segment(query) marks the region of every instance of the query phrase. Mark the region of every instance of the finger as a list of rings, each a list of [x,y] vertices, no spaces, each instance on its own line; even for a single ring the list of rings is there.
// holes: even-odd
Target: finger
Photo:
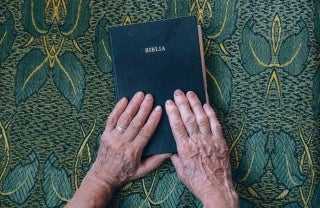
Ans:
[[[141,92],[137,92],[130,101],[123,113],[120,116],[118,120],[117,125],[118,126],[125,129],[127,128],[140,107],[141,104],[144,99],[144,94]]]
[[[178,109],[174,102],[170,100],[168,100],[165,105],[167,116],[168,114],[169,123],[175,140],[177,145],[177,149],[183,149],[184,144],[188,142],[188,135]]]
[[[153,170],[162,164],[164,160],[165,160],[171,156],[173,154],[167,153],[166,154],[162,154],[154,155],[150,157],[141,163],[136,173],[132,179],[137,179],[142,177],[146,175]]]
[[[206,103],[205,105],[204,103],[204,108],[205,112],[207,115],[208,116],[211,130],[215,138],[216,137],[218,139],[222,137],[223,137],[222,132],[222,128],[219,121],[218,120],[216,114],[210,105]]]
[[[141,148],[142,151],[144,147],[148,142],[152,136],[156,129],[160,120],[162,112],[162,110],[160,106],[158,106],[154,108],[154,109],[151,113],[146,122],[137,135],[134,140],[133,143],[137,148]]]
[[[110,114],[107,120],[106,129],[108,131],[110,131],[114,129],[120,116],[124,111],[128,103],[128,102],[127,98],[121,98],[117,103]]]
[[[176,170],[177,171],[181,171],[183,170],[183,166],[181,161],[180,160],[179,156],[176,154],[175,154],[171,156],[171,160]]]
[[[175,154],[171,156],[171,159],[172,163],[174,166],[176,170],[177,174],[180,179],[180,180],[184,181],[185,176],[184,175],[184,170],[183,165],[178,155],[176,154]]]
[[[199,99],[195,93],[191,91],[190,90],[187,94],[187,97],[189,101],[191,108],[196,118],[197,123],[200,131],[203,135],[207,135],[211,134],[211,131],[208,117],[205,112]]]
[[[204,109],[209,119],[211,129],[213,136],[216,140],[214,141],[214,145],[217,152],[221,155],[222,155],[227,151],[228,153],[228,146],[226,141],[223,136],[222,132],[222,128],[220,122],[219,122],[215,112],[209,104],[205,104],[204,107]]]
[[[199,132],[199,129],[197,123],[196,118],[190,107],[189,101],[185,95],[181,90],[176,90],[174,93],[174,100],[179,110],[182,120],[189,135],[192,135]]]
[[[144,97],[144,99],[138,111],[138,112],[131,122],[125,133],[126,134],[128,138],[135,138],[136,136],[145,124],[146,121],[152,109],[153,105],[153,99],[152,95],[148,94]]]

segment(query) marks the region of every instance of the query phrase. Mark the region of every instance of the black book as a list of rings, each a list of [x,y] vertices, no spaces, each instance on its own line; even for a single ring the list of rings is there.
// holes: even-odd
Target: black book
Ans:
[[[160,105],[163,109],[162,117],[159,125],[149,143],[145,148],[143,155],[147,156],[162,153],[173,153],[177,151],[176,146],[164,107],[165,101],[169,99],[173,99],[173,94],[176,89],[180,89],[186,92],[190,90],[194,91],[199,97],[202,103],[205,103],[207,99],[206,92],[202,39],[200,26],[198,26],[195,17],[189,16],[151,22],[134,24],[112,27],[110,29],[110,42],[116,90],[116,95],[117,101],[123,97],[131,98],[136,92],[141,91],[145,93],[149,93],[153,95],[155,105]]]

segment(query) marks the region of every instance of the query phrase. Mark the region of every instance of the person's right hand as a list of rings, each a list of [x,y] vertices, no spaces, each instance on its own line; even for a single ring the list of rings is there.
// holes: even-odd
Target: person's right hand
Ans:
[[[114,190],[124,184],[130,181],[144,176],[157,167],[167,158],[171,156],[169,153],[154,155],[144,160],[141,159],[144,147],[146,146],[155,130],[161,118],[162,110],[160,106],[153,108],[153,98],[151,94],[145,94],[139,91],[130,101],[126,98],[121,99],[116,105],[109,116],[107,122],[105,129],[102,135],[97,157],[95,161],[83,180],[73,197],[65,207],[105,207],[110,199]]]
[[[158,106],[153,109],[153,104],[154,100],[151,94],[145,94],[141,92],[137,92],[129,102],[126,98],[121,99],[116,105],[107,120],[106,126],[101,138],[101,140],[97,158],[90,170],[90,172],[94,172],[96,177],[109,184],[111,188],[118,187],[129,181],[142,177],[146,175],[161,164],[165,159],[172,155],[168,153],[151,156],[144,160],[142,160],[142,155],[144,148],[150,140],[161,118],[162,110],[160,106]]]
[[[238,196],[233,187],[231,175],[231,170],[229,162],[228,148],[223,136],[221,126],[217,118],[215,113],[208,103],[203,106],[194,92],[189,92],[185,95],[181,90],[176,90],[174,94],[174,102],[169,99],[166,103],[166,110],[174,137],[177,144],[178,154],[173,155],[171,159],[176,169],[178,176],[181,180],[190,190],[193,194],[201,200],[205,207],[221,207],[225,208],[230,207],[239,207]]]

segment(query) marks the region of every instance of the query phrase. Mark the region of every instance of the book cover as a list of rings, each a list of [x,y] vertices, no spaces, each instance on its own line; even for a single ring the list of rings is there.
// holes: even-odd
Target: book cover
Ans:
[[[160,105],[164,109],[160,123],[149,143],[145,148],[143,155],[146,156],[162,153],[173,153],[177,151],[176,146],[164,107],[165,101],[169,99],[173,99],[173,94],[176,89],[180,89],[186,92],[190,90],[194,91],[199,97],[202,103],[206,103],[206,97],[204,65],[202,49],[202,39],[200,27],[197,25],[196,18],[192,16],[184,17],[127,25],[110,27],[110,42],[113,65],[113,70],[115,81],[116,95],[117,101],[123,97],[131,98],[138,91],[152,94],[154,98],[154,105]]]

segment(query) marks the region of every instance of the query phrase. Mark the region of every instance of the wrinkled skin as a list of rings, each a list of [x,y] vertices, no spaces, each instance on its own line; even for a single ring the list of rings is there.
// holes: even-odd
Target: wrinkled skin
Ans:
[[[155,155],[141,162],[142,152],[155,130],[161,118],[162,110],[159,106],[152,109],[153,105],[153,97],[149,94],[145,95],[141,92],[137,92],[130,102],[125,98],[121,99],[116,105],[108,118],[106,126],[101,138],[100,146],[98,152],[97,158],[93,165],[86,175],[79,188],[72,199],[68,202],[67,207],[105,207],[108,201],[111,197],[114,189],[129,181],[142,177],[160,165],[163,161],[171,156],[171,154],[165,154]]]
[[[190,190],[196,196],[202,201],[205,207],[238,207],[238,197],[232,185],[231,170],[229,163],[228,147],[222,134],[222,130],[215,113],[208,103],[202,106],[198,98],[195,93],[189,92],[185,95],[180,89],[174,92],[174,101],[170,100],[166,102],[166,111],[168,115],[172,131],[174,135],[177,145],[178,153],[172,156],[171,159],[176,169],[178,175],[181,180]]]
[[[128,105],[126,99],[120,100],[108,118],[106,128],[102,136],[102,140],[99,148],[98,157],[95,165],[100,167],[102,172],[96,174],[108,181],[112,187],[116,187],[128,181],[142,177],[161,164],[170,154],[156,155],[149,158],[145,161],[141,162],[141,158],[143,150],[153,134],[159,122],[161,115],[161,107],[156,107],[152,112],[153,98],[149,93],[145,96],[139,91],[133,98]],[[117,126],[124,129],[122,131],[116,128]]]
[[[222,135],[221,127],[212,108],[206,103],[203,108],[197,96],[192,92],[188,92],[186,96],[180,89],[174,92],[174,101],[168,100],[166,103],[166,110],[177,145],[178,153],[173,155],[169,154],[163,154],[150,157],[146,161],[141,161],[142,152],[155,130],[160,120],[162,112],[161,106],[152,109],[153,103],[153,97],[149,94],[145,95],[141,92],[136,93],[134,97],[129,101],[125,98],[121,99],[116,105],[108,118],[106,126],[102,136],[97,158],[93,165],[83,180],[79,188],[73,197],[65,207],[105,207],[110,199],[115,188],[116,188],[127,182],[144,176],[157,167],[166,159],[170,157],[177,171],[178,176],[182,181],[202,202],[205,207],[238,207],[238,196],[235,192],[232,184],[227,145]]]

